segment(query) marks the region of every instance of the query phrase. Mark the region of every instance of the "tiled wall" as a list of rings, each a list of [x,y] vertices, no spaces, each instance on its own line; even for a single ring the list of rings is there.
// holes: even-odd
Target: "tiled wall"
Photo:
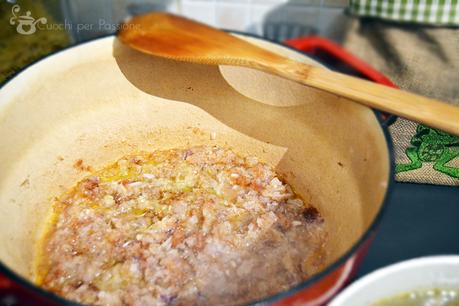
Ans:
[[[67,11],[66,15],[75,23],[84,22],[90,22],[97,23],[96,18],[105,18],[108,22],[117,23],[127,16],[153,10],[165,10],[207,23],[220,28],[247,32],[268,37],[275,40],[282,40],[286,38],[310,34],[317,34],[327,36],[337,29],[336,20],[342,15],[343,9],[347,4],[348,0],[111,0],[101,0],[97,1],[87,0],[79,0],[77,5],[72,0],[62,0],[63,6]],[[100,33],[76,33],[76,40],[88,39],[84,36],[100,35]]]

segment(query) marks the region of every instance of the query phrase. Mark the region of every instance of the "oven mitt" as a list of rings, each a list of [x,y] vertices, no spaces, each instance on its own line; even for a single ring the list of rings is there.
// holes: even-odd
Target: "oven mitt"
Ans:
[[[417,25],[390,23],[372,18],[353,18],[350,22],[344,43],[345,48],[368,63],[391,79],[400,88],[430,97],[440,99],[459,106],[459,46],[459,29],[435,27],[424,27]],[[396,181],[451,185],[459,186],[459,137],[454,136],[432,128],[399,118],[390,128],[390,132],[393,139],[396,162]]]

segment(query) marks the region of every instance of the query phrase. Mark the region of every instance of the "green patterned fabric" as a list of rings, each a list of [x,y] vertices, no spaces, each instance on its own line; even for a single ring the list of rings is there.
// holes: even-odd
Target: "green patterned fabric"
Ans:
[[[447,26],[459,25],[459,0],[350,0],[350,11],[354,14],[361,16],[376,17],[389,20],[405,22],[412,22],[437,25],[449,25]]]
[[[459,137],[454,136],[433,128],[418,124],[416,128],[415,134],[411,137],[410,142],[406,147],[404,153],[410,161],[403,164],[401,156],[398,160],[401,162],[396,164],[395,170],[398,175],[403,172],[413,171],[425,167],[430,167],[435,171],[433,180],[440,175],[444,175],[449,176],[449,181],[459,180],[459,168],[454,165],[454,161],[459,155]]]
[[[388,77],[402,89],[447,102],[459,106],[459,38],[459,28],[449,27],[415,26],[403,23],[386,22],[377,18],[352,18],[349,22],[344,47]],[[398,118],[389,128],[393,140],[396,166],[396,181],[459,186],[459,137],[402,118]]]

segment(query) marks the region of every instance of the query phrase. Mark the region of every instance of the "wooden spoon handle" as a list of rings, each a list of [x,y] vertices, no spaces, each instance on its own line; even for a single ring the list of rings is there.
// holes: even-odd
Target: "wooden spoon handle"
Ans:
[[[282,66],[271,66],[269,70],[281,76],[289,78],[303,84],[348,98],[370,107],[403,117],[450,133],[459,136],[459,107],[455,106],[433,99],[378,84],[368,81],[346,75],[322,68],[296,62],[290,61],[284,62]]]

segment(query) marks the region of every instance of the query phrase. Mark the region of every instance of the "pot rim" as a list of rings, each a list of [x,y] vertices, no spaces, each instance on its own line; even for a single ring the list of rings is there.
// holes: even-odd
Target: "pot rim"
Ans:
[[[368,228],[365,232],[346,252],[320,272],[300,283],[286,290],[259,300],[253,301],[244,305],[268,305],[293,295],[315,284],[346,263],[363,245],[376,231],[387,209],[388,204],[388,200],[392,194],[395,181],[395,160],[393,143],[389,131],[389,126],[391,123],[383,120],[379,111],[372,109],[372,110],[378,121],[383,132],[389,159],[389,174],[385,194],[378,212]],[[13,271],[0,260],[0,275],[4,275],[15,283],[38,295],[51,300],[59,305],[74,306],[84,306],[84,304],[71,301],[38,286]],[[23,67],[7,78],[7,80],[0,84],[0,90],[14,80],[19,75],[28,68],[48,59],[54,55],[67,51],[73,48],[77,47],[97,41],[113,37],[117,34],[109,34],[94,38],[82,41],[53,52]],[[224,31],[245,36],[267,41],[273,43],[310,58],[319,63],[328,69],[330,68],[316,59],[298,50],[270,39],[265,38],[255,34],[223,29]]]

